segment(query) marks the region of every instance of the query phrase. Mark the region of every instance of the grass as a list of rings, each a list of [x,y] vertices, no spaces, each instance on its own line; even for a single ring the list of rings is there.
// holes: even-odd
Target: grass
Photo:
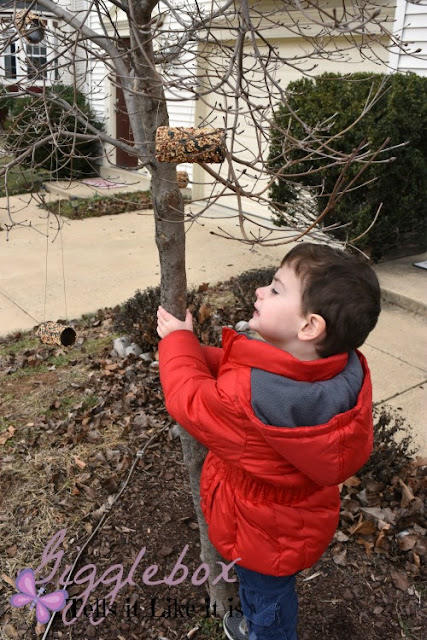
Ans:
[[[28,332],[23,333],[21,338],[13,342],[8,342],[0,345],[0,357],[5,356],[11,354],[16,354],[25,351],[29,349],[34,349],[40,344],[39,339],[32,334]]]
[[[28,168],[21,165],[19,166],[15,166],[7,173],[7,191],[8,195],[17,195],[25,193],[31,193],[39,190],[43,182],[49,179],[49,174],[44,170],[35,170],[29,167]],[[0,197],[6,196],[5,178],[3,175],[0,181]],[[8,156],[3,156],[0,160],[0,169],[4,167],[12,158]]]
[[[191,628],[199,627],[199,631],[206,637],[210,640],[223,640],[225,636],[224,635],[222,620],[217,618],[212,617],[208,618],[204,617],[205,618],[196,618],[191,624]],[[194,637],[197,638],[198,636],[198,631]]]
[[[45,374],[52,371],[52,367],[56,370],[60,370],[65,368],[72,362],[74,364],[86,356],[98,356],[110,345],[112,349],[113,340],[120,335],[113,333],[112,335],[96,338],[89,338],[80,346],[67,348],[63,347],[50,347],[52,351],[48,358],[33,366],[27,366],[19,367],[14,373],[10,373],[5,380],[9,382],[27,378],[37,374]],[[28,350],[35,350],[41,346],[46,346],[41,343],[37,337],[30,333],[24,333],[20,339],[11,343],[0,344],[0,357],[5,357],[11,354],[17,354],[22,353]]]

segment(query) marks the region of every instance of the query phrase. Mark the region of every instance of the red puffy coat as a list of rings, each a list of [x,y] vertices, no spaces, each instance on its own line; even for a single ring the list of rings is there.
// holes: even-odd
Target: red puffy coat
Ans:
[[[168,413],[195,438],[209,449],[201,475],[201,506],[208,525],[210,541],[227,561],[237,560],[241,566],[269,575],[289,575],[313,565],[326,549],[338,524],[340,504],[338,484],[356,472],[369,458],[373,441],[371,380],[365,358],[358,352],[352,352],[360,372],[360,384],[350,409],[335,414],[327,421],[316,423],[316,414],[322,410],[336,390],[335,381],[342,380],[349,358],[348,353],[311,361],[301,361],[270,344],[224,329],[222,348],[202,347],[191,331],[176,331],[164,338],[159,345],[160,373]],[[275,385],[283,380],[286,389],[281,405],[290,422],[294,414],[308,421],[300,425],[267,425],[256,415],[265,410],[256,406],[270,402],[269,385],[271,380],[271,408],[276,411],[277,398],[273,393]],[[269,384],[260,389],[258,379]],[[306,396],[309,408],[304,415]]]

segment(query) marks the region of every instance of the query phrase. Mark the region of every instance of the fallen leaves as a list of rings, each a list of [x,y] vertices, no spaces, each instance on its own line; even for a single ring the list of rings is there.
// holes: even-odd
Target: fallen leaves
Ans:
[[[425,521],[425,505],[422,498],[426,485],[424,475],[425,459],[408,460],[406,465],[401,469],[401,473],[393,478],[390,487],[380,483],[370,475],[350,478],[343,484],[341,496],[342,497],[340,527],[334,537],[336,544],[332,549],[332,559],[337,566],[346,567],[349,563],[348,546],[353,538],[364,550],[365,555],[368,560],[377,554],[388,555],[393,558],[394,564],[400,556],[403,561],[402,566],[390,568],[388,579],[400,591],[408,593],[417,577],[421,574],[422,561],[426,554],[426,530],[422,525]]]
[[[171,452],[177,452],[180,444],[173,440],[178,430],[165,411],[157,372],[149,365],[153,360],[131,357],[119,359],[109,351],[109,345],[100,357],[87,356],[79,360],[79,366],[84,367],[85,380],[69,383],[75,394],[65,413],[61,413],[66,395],[52,396],[48,407],[50,415],[31,415],[21,424],[14,420],[21,440],[28,438],[21,446],[23,459],[31,455],[42,441],[51,455],[44,457],[39,471],[48,489],[49,499],[56,510],[58,526],[69,527],[69,517],[84,513],[80,521],[83,537],[92,533],[99,518],[111,508],[127,470],[134,459],[135,453],[160,426],[171,424],[170,430],[156,447],[150,448],[138,468],[140,478],[129,486],[124,496],[114,507],[115,516],[97,537],[88,556],[107,566],[115,558],[127,557],[134,540],[139,536],[138,546],[158,544],[153,557],[167,561],[182,541],[196,539],[198,526],[191,509],[184,511],[185,517],[180,518],[183,501],[188,499],[188,486],[180,484],[181,470]],[[340,587],[343,575],[354,582],[340,594],[349,610],[356,600],[360,608],[386,620],[390,614],[392,597],[401,602],[416,601],[417,581],[421,581],[423,560],[426,555],[423,494],[426,484],[424,472],[427,460],[419,458],[402,465],[381,483],[374,471],[349,478],[342,484],[340,523],[330,551],[319,566],[323,571],[309,570],[310,575],[302,579],[305,588],[318,586],[321,594],[328,578]],[[34,506],[13,517],[21,518],[23,531],[34,525]],[[10,541],[4,548],[4,556],[18,562],[19,552]],[[207,308],[201,307],[198,312],[207,325],[214,322]],[[67,465],[57,466],[61,451],[67,451]],[[3,576],[8,585],[5,589],[16,588],[13,579]],[[11,466],[14,459],[5,457],[2,462]],[[5,364],[15,367],[20,357]],[[43,386],[52,386],[47,378],[43,378]],[[185,529],[178,535],[175,530],[183,525]],[[163,501],[165,497],[170,500],[165,508]],[[392,638],[385,632],[381,637]]]

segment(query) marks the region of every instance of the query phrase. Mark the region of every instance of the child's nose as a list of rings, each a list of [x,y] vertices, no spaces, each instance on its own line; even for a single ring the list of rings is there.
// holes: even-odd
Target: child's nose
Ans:
[[[265,287],[261,287],[256,290],[256,294],[257,298],[262,298],[262,296],[264,292]]]

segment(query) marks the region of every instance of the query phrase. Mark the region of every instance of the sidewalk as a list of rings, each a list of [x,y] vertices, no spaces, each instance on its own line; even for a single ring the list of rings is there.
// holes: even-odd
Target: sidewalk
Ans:
[[[114,306],[133,296],[136,290],[159,284],[159,267],[154,235],[154,225],[151,211],[77,221],[66,221],[62,232],[53,243],[53,233],[48,243],[45,237],[46,223],[43,214],[27,196],[17,196],[12,199],[17,219],[31,221],[34,230],[23,227],[14,229],[6,243],[6,232],[0,232],[0,337],[19,329],[27,330],[44,320],[63,318],[72,319],[101,308]],[[383,309],[377,326],[362,349],[368,359],[373,377],[374,401],[380,406],[386,405],[400,411],[412,429],[421,454],[427,455],[426,421],[427,345],[425,312],[427,308],[427,271],[413,266],[413,262],[427,259],[425,255],[400,259],[375,266],[383,293]],[[287,250],[293,245],[251,248],[241,243],[218,237],[210,232],[221,233],[220,228],[239,237],[239,228],[235,219],[213,217],[194,223],[187,233],[187,270],[189,286],[207,282],[213,284],[250,269],[277,265]],[[0,199],[0,226],[4,227],[7,220],[4,199]]]

